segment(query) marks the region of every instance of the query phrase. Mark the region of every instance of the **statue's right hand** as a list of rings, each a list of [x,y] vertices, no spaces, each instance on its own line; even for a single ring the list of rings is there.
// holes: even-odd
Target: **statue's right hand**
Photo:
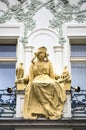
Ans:
[[[15,81],[16,85],[18,83],[23,83],[24,82],[24,78],[20,78]]]

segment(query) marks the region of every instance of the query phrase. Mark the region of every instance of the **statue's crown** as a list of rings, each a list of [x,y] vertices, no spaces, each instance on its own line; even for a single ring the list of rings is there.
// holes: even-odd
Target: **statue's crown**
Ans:
[[[47,53],[45,52],[47,51],[46,47],[42,47],[38,48],[38,53],[41,52]]]

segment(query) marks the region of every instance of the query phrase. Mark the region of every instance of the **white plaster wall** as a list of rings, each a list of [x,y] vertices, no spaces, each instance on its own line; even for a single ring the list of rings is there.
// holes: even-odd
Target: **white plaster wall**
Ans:
[[[25,75],[26,74],[28,70],[30,65],[30,61],[33,55],[34,51],[36,51],[38,47],[42,46],[46,46],[50,55],[49,58],[52,61],[55,71],[59,73],[59,69],[61,73],[62,68],[66,65],[70,71],[70,48],[69,37],[74,37],[85,36],[86,38],[86,22],[83,24],[78,23],[75,21],[74,20],[68,23],[65,23],[63,26],[63,34],[66,40],[66,42],[63,46],[62,56],[60,52],[58,55],[57,57],[55,51],[53,47],[56,46],[58,47],[59,46],[58,41],[58,35],[57,30],[49,28],[49,20],[52,19],[53,16],[49,10],[44,7],[37,12],[33,18],[35,21],[36,19],[36,28],[32,31],[28,31],[28,43],[24,48],[20,40],[22,36],[23,38],[24,32],[24,27],[23,23],[19,23],[15,20],[14,15],[11,20],[7,20],[6,23],[2,24],[0,24],[0,37],[17,37],[18,41],[17,48],[17,63],[22,62],[24,62],[25,71]],[[10,4],[10,5],[14,5],[20,3],[16,0],[9,0]],[[5,4],[0,4],[0,9],[2,9],[3,8],[6,12],[7,8]],[[79,0],[70,0],[68,1],[72,4],[76,4],[77,6],[77,3]],[[21,112],[19,111],[17,111],[17,118],[19,116],[21,116]],[[70,109],[70,101],[68,100],[69,101],[66,107],[68,108],[69,107]],[[31,50],[31,53],[28,53],[30,47],[35,48]],[[19,98],[18,96],[18,101],[19,101],[22,96],[20,96]],[[17,106],[17,110],[20,108],[21,107]],[[64,109],[65,113],[66,113],[67,109]],[[19,103],[17,102],[17,105],[21,105]],[[60,60],[58,56],[61,56],[59,57],[63,59],[61,59]],[[45,3],[48,0],[44,0]],[[70,116],[66,114],[66,118],[68,116]],[[85,8],[83,5],[82,9]],[[29,0],[26,1],[30,2]],[[57,2],[56,0],[54,1]],[[58,57],[57,59],[55,58]],[[43,0],[39,0],[41,1]],[[58,71],[57,69],[58,67]],[[57,51],[58,53],[58,50]]]
[[[35,21],[36,19],[36,28],[48,28],[49,26],[49,20],[53,18],[53,16],[51,12],[47,9],[44,7],[42,8],[35,14],[34,19]]]

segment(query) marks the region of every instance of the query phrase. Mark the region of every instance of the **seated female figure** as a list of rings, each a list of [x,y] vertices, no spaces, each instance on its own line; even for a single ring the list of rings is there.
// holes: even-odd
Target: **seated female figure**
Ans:
[[[30,67],[29,78],[29,82],[28,86],[25,91],[24,107],[23,112],[23,118],[26,119],[37,119],[39,117],[44,117],[48,119],[58,119],[62,117],[62,112],[65,100],[66,100],[66,94],[64,86],[60,85],[56,79],[55,81],[55,73],[54,75],[52,64],[48,59],[47,49],[44,47],[40,47],[36,53],[35,54],[34,52],[35,56],[32,61],[32,63]]]

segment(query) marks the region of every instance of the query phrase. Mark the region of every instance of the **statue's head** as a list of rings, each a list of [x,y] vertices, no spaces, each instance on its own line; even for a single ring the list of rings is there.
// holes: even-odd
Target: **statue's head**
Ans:
[[[38,54],[41,53],[41,52],[45,54],[45,57],[49,55],[48,53],[47,55],[47,48],[43,46],[43,47],[38,48],[38,50],[35,54],[36,56],[40,55]]]
[[[48,61],[48,58],[49,54],[47,52],[47,48],[43,46],[41,47],[39,47],[37,51],[37,52],[34,53],[35,57],[32,59],[32,63],[33,63],[35,58],[37,57],[38,58],[40,53],[44,53],[45,56],[44,57],[45,60]]]

